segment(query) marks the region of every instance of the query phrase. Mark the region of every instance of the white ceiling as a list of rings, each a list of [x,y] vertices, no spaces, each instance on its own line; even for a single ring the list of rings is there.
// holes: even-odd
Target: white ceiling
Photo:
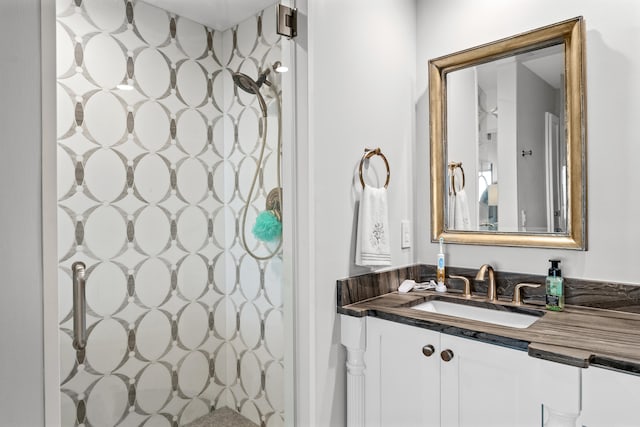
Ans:
[[[561,44],[516,55],[516,59],[550,85],[555,89],[559,89],[562,84],[562,76],[564,73],[564,45]],[[497,90],[497,68],[499,61],[492,61],[477,66],[478,84],[484,91]]]
[[[562,84],[562,76],[564,73],[564,45],[560,44],[536,51],[531,53],[531,59],[525,58],[522,59],[522,64],[528,68],[549,84],[556,89],[560,88]]]
[[[187,18],[207,26],[216,30],[225,30],[241,22],[265,8],[276,3],[276,0],[144,0],[145,2]]]

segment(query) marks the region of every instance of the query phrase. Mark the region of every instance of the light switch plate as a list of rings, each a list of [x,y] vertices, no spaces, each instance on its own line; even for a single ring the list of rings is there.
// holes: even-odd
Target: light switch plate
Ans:
[[[403,249],[412,247],[411,246],[411,232],[410,221],[406,220],[402,220],[401,223],[401,248]]]

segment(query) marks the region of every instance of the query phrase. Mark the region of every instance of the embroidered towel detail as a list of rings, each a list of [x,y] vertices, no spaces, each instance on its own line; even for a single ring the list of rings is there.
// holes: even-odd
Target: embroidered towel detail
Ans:
[[[356,247],[356,264],[363,266],[382,266],[391,265],[391,257],[388,215],[387,192],[386,188],[376,188],[365,186],[363,190],[358,213],[358,227]]]

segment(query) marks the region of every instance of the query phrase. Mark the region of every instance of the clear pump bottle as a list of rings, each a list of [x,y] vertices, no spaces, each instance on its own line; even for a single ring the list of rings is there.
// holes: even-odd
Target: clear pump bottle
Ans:
[[[546,279],[546,309],[554,311],[561,311],[564,307],[564,297],[563,280],[560,268],[558,266],[561,261],[559,260],[549,260],[551,267],[548,271],[548,275]]]

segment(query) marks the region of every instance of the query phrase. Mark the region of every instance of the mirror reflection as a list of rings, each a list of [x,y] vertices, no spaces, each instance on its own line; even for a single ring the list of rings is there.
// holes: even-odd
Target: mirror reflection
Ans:
[[[567,151],[565,121],[565,84],[564,43],[555,44],[446,73],[446,131],[447,149],[446,153],[448,190],[446,228],[450,230],[464,230],[490,232],[567,233]]]

